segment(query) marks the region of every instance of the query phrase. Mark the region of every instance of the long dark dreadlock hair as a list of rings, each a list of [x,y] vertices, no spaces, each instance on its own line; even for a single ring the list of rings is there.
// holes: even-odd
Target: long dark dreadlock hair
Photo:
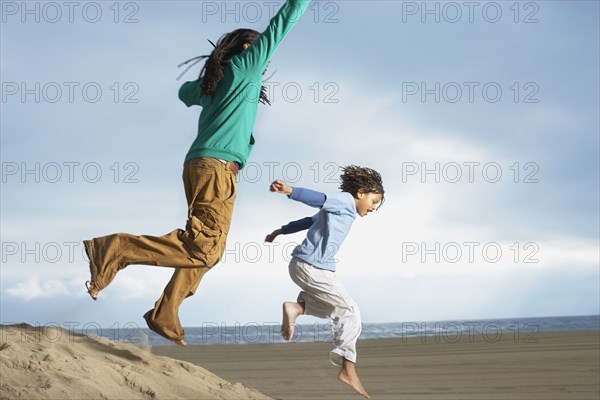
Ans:
[[[218,84],[224,75],[224,68],[230,62],[230,58],[235,55],[244,51],[244,44],[251,44],[261,33],[250,29],[238,29],[221,36],[212,52],[207,58],[205,64],[200,73],[202,93],[206,95],[213,95],[216,89]],[[260,93],[259,100],[262,104],[271,104],[267,96],[266,86],[262,85]]]
[[[350,193],[356,198],[359,191],[365,193],[374,193],[383,195],[381,201],[377,209],[384,203],[384,190],[381,175],[376,171],[372,169],[364,167],[360,167],[355,165],[351,165],[342,168],[343,173],[340,177],[341,183],[339,187],[342,191]]]

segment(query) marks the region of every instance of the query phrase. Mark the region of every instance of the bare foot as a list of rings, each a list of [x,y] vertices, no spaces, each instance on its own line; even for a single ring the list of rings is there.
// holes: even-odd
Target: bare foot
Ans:
[[[372,398],[365,390],[356,372],[355,364],[345,359],[342,369],[338,375],[338,379],[342,382],[349,386],[357,393],[368,399]]]
[[[301,303],[291,302],[284,302],[283,305],[283,318],[281,328],[281,332],[284,339],[288,341],[292,340],[294,332],[295,319],[304,313],[304,308]]]

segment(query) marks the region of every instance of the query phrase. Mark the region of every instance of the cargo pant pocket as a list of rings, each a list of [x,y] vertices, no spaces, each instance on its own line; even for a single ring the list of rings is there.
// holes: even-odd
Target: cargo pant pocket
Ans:
[[[191,251],[191,256],[204,262],[207,266],[212,267],[212,261],[215,257],[218,258],[218,245],[221,239],[223,233],[219,223],[212,213],[206,210],[196,210],[194,214],[188,220],[186,228],[186,236],[188,240],[188,245]]]

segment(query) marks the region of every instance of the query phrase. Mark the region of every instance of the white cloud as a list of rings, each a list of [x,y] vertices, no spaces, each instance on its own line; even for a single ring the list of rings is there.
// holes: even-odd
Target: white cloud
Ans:
[[[565,265],[569,265],[574,270],[580,268],[591,269],[597,271],[600,264],[600,245],[598,241],[582,238],[563,236],[554,236],[543,240],[539,243],[540,253],[539,257],[540,261],[540,266],[544,267]]]
[[[107,294],[110,289],[110,296],[116,296],[120,298],[149,298],[158,297],[164,287],[172,274],[173,270],[168,268],[161,268],[145,266],[138,267],[132,267],[127,271],[121,271],[118,276],[104,294]]]
[[[6,291],[9,295],[20,299],[28,301],[41,298],[47,298],[62,295],[68,295],[69,293],[63,281],[55,280],[46,280],[42,281],[39,277],[32,277],[27,280],[18,283],[13,287],[7,288]]]

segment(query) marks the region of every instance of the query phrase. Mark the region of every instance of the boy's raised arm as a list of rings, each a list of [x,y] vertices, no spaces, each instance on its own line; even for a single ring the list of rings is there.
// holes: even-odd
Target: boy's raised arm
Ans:
[[[276,180],[271,184],[270,189],[273,192],[287,195],[291,199],[299,201],[312,207],[319,208],[323,207],[327,197],[324,193],[300,187],[291,187],[281,180]]]
[[[281,42],[298,21],[309,6],[310,0],[287,0],[276,14],[271,20],[266,30],[252,43],[250,47],[239,56],[232,59],[232,63],[239,63],[240,66],[248,70],[252,70],[256,73],[262,74],[266,68],[269,61]]]
[[[318,208],[322,208],[327,198],[325,194],[321,192],[316,191],[309,189],[298,187],[293,188],[292,192],[289,196],[289,198],[294,200],[299,201],[312,207]]]

